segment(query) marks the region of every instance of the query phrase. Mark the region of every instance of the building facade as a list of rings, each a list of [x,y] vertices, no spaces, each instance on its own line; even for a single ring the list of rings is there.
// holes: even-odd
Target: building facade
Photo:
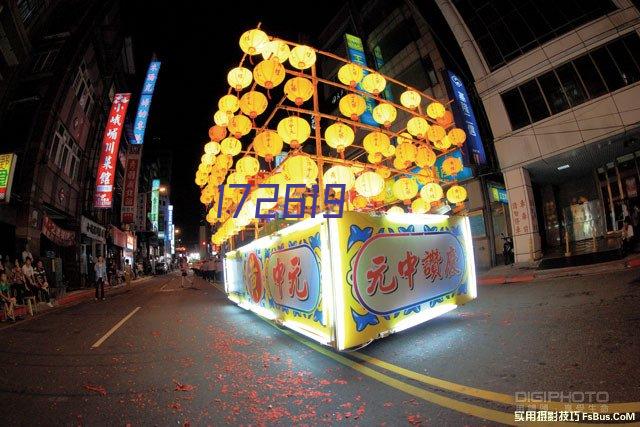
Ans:
[[[527,1],[507,3],[490,0],[434,0],[454,35],[473,76],[475,87],[482,100],[494,138],[494,145],[507,189],[517,262],[526,262],[549,256],[610,249],[616,247],[625,217],[633,215],[640,203],[638,196],[640,141],[640,15],[637,3],[629,0],[551,1]]]

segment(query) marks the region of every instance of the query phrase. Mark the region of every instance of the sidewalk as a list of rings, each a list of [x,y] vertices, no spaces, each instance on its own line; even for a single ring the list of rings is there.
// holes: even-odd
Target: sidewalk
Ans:
[[[93,300],[95,296],[95,288],[84,289],[72,291],[67,293],[62,297],[56,300],[52,308],[45,303],[41,302],[37,304],[37,310],[34,310],[34,317],[62,308],[70,306],[86,301]],[[105,296],[111,296],[116,295],[126,289],[126,284],[105,287]],[[24,321],[33,318],[29,315],[27,306],[20,306],[15,308],[15,315],[24,317]],[[156,276],[145,276],[132,281],[132,285],[145,282]],[[0,305],[0,320],[4,321],[4,314]],[[7,323],[9,326],[11,323]],[[20,321],[15,322],[19,323]]]
[[[627,269],[640,267],[640,254],[633,254],[623,259],[595,264],[562,268],[541,270],[537,270],[537,263],[533,263],[526,265],[521,265],[497,266],[485,272],[479,273],[477,281],[478,285],[498,285],[518,283],[527,283],[536,280],[542,280],[565,277],[577,277],[595,274],[620,271]]]

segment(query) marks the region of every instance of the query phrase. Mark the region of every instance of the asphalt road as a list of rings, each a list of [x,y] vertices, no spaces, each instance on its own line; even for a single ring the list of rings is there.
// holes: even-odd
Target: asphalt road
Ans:
[[[346,423],[358,425],[493,425],[514,420],[513,393],[539,391],[606,391],[613,402],[640,402],[640,274],[640,269],[623,273],[513,285],[480,287],[478,300],[418,327],[380,340],[357,352],[339,354],[316,345],[295,333],[281,330],[234,305],[215,287],[196,278],[193,288],[181,289],[179,276],[156,277],[105,301],[84,303],[0,330],[0,416],[2,425],[279,425],[306,425]],[[105,338],[106,334],[126,317],[126,321]],[[640,403],[622,407],[638,408]]]

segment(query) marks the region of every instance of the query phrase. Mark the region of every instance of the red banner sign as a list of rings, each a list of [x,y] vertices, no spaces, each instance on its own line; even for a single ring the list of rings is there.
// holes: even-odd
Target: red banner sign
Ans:
[[[47,238],[56,244],[60,246],[71,246],[75,244],[75,232],[63,229],[47,216],[45,214],[43,218],[42,232]]]
[[[127,233],[112,225],[111,228],[112,241],[114,245],[123,248],[125,248],[127,243]]]
[[[113,188],[115,179],[118,156],[119,143],[126,112],[130,98],[131,93],[117,93],[114,98],[108,120],[103,137],[102,148],[96,181],[96,190],[94,204],[95,208],[111,208],[113,201]]]
[[[137,188],[141,157],[142,145],[130,145],[127,154],[125,167],[124,192],[122,200],[121,219],[123,224],[130,224],[134,222],[136,204],[137,200]]]

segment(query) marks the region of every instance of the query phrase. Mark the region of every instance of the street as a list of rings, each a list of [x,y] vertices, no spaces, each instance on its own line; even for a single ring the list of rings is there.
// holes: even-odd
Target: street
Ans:
[[[235,306],[215,287],[195,277],[194,286],[182,289],[177,275],[158,276],[102,302],[87,302],[0,330],[0,397],[3,403],[4,425],[124,425],[315,424],[345,422],[362,425],[406,425],[410,424],[463,425],[513,423],[513,395],[519,391],[606,391],[612,403],[640,401],[640,374],[634,364],[640,351],[639,316],[640,270],[629,270],[622,273],[508,286],[486,286],[479,288],[479,298],[466,306],[410,330],[380,340],[359,351],[338,354],[290,331],[282,330]],[[638,411],[638,402],[621,408]]]

